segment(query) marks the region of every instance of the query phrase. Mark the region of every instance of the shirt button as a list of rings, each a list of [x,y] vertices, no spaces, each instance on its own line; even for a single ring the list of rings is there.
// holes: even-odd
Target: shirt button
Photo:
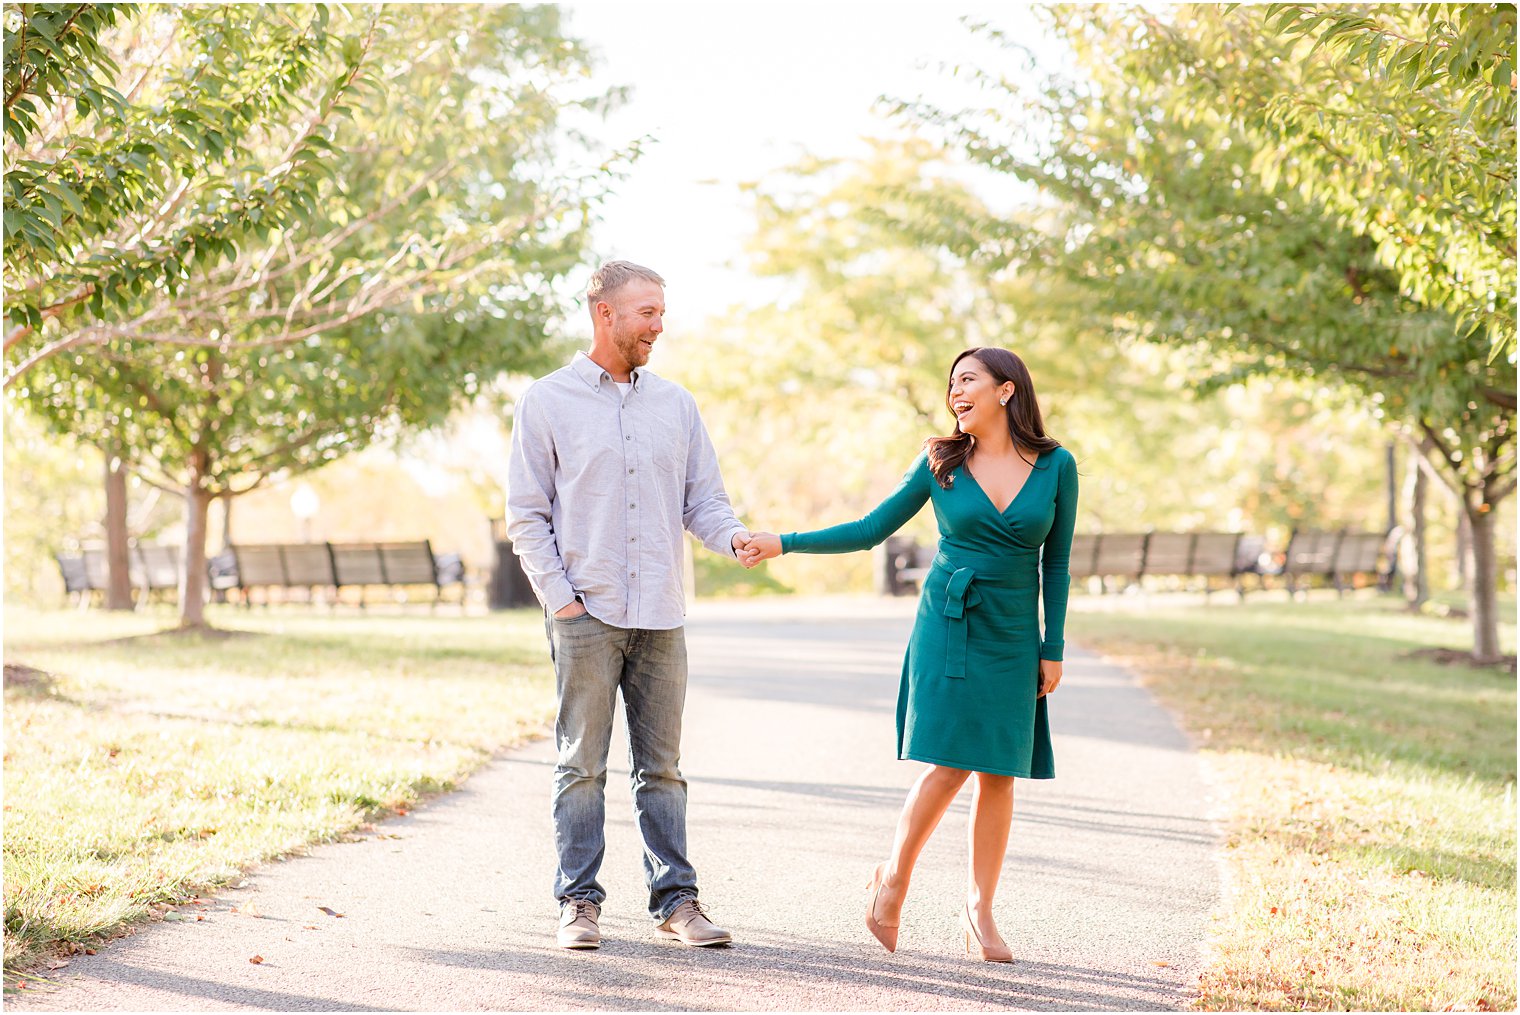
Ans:
[[[636,507],[636,505],[632,503],[631,502],[629,506],[630,510],[637,508]]]
[[[635,473],[635,469],[633,468],[629,468],[627,473],[631,475]]]
[[[628,441],[632,441],[633,437],[631,435],[626,437],[627,442]]]
[[[638,573],[634,572],[630,572],[630,578],[636,578]]]

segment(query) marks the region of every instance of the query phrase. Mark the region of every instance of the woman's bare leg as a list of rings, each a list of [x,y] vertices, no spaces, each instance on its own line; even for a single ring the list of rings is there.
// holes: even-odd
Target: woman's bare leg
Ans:
[[[976,772],[971,818],[968,828],[969,860],[968,911],[984,944],[1002,944],[993,918],[992,905],[1009,841],[1013,808],[1014,777]]]
[[[927,769],[918,779],[908,794],[898,821],[892,855],[885,865],[883,884],[877,896],[876,919],[884,925],[893,926],[899,923],[901,910],[917,859],[938,824],[970,774],[965,770],[935,765]]]

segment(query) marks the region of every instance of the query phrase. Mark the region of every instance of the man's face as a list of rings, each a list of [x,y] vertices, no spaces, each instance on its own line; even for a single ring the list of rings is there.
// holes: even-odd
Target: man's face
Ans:
[[[613,294],[609,303],[612,309],[611,336],[614,346],[630,368],[642,367],[648,362],[653,344],[663,331],[664,299],[663,287],[653,282],[641,279],[635,279]]]

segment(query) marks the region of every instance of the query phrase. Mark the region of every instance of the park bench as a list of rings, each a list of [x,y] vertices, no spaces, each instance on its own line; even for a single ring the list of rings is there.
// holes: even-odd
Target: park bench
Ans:
[[[1107,593],[1110,579],[1121,579],[1126,587],[1141,583],[1147,578],[1201,578],[1206,596],[1215,591],[1211,578],[1229,579],[1239,595],[1244,595],[1243,575],[1257,572],[1256,561],[1262,546],[1261,538],[1240,533],[1222,532],[1148,532],[1084,534],[1073,537],[1070,572],[1074,578],[1097,578],[1102,592]]]
[[[915,593],[928,573],[938,546],[921,544],[910,537],[893,535],[877,548],[875,564],[876,590],[879,594],[897,596]]]
[[[1101,591],[1108,592],[1110,579],[1123,580],[1125,588],[1151,577],[1201,578],[1206,596],[1216,591],[1210,579],[1227,578],[1241,597],[1245,594],[1244,576],[1262,573],[1258,562],[1264,546],[1263,537],[1231,532],[1145,533],[1076,534],[1073,539],[1069,568],[1072,578],[1098,578]],[[920,585],[936,551],[934,547],[921,546],[906,537],[890,537],[884,545],[878,563],[878,591],[896,596],[910,592]]]
[[[1393,556],[1389,533],[1371,532],[1294,530],[1284,555],[1281,572],[1290,594],[1295,595],[1315,581],[1333,585],[1340,596],[1354,586],[1358,577],[1370,578],[1384,587],[1391,581]]]
[[[57,553],[55,557],[64,583],[66,596],[72,599],[82,607],[87,603],[95,591],[100,591],[93,584],[83,556],[78,554],[69,554]]]
[[[129,582],[140,594],[140,602],[149,599],[156,593],[177,592],[180,573],[180,547],[170,544],[135,544],[129,550]],[[87,547],[78,554],[55,554],[65,586],[65,594],[81,606],[87,605],[97,593],[105,592],[109,584],[107,556],[104,547]]]
[[[1245,593],[1244,576],[1250,573],[1260,574],[1256,561],[1263,543],[1262,538],[1235,532],[1192,532],[1188,533],[1152,532],[1147,537],[1140,577],[1200,578],[1206,598],[1214,591],[1213,579],[1224,579],[1230,582],[1237,594],[1243,598]]]
[[[242,544],[229,547],[227,553],[212,560],[212,588],[238,589],[245,605],[252,606],[254,589],[263,589],[263,603],[269,604],[271,591],[305,589],[308,600],[316,600],[318,590],[331,589],[335,598],[345,588],[359,588],[359,606],[367,605],[369,588],[384,587],[400,591],[403,600],[408,587],[431,586],[434,591],[433,606],[442,600],[443,589],[458,584],[463,602],[464,568],[458,554],[433,554],[429,540],[411,542],[353,543]]]
[[[1124,579],[1124,588],[1139,582],[1144,570],[1149,533],[1105,533],[1093,536],[1095,542],[1090,573],[1079,576],[1072,570],[1072,577],[1098,577],[1101,592],[1107,594],[1109,578]]]

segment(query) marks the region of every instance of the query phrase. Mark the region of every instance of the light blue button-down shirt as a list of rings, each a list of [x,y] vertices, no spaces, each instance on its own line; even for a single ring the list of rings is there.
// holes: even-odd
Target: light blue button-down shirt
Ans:
[[[689,391],[642,368],[632,372],[632,388],[625,394],[607,372],[582,352],[570,364],[533,383],[516,403],[508,481],[508,534],[541,603],[554,614],[579,596],[590,613],[604,623],[621,628],[660,630],[678,628],[684,623],[683,529],[690,531],[710,550],[733,559],[732,537],[746,529],[733,512],[724,487],[714,449]]]

